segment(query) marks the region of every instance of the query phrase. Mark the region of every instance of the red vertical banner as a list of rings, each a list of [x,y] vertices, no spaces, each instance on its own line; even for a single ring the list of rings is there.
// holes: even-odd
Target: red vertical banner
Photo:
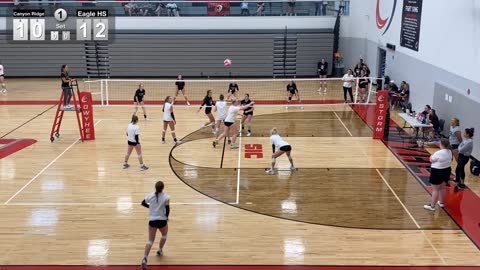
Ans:
[[[212,16],[226,16],[230,15],[230,2],[208,2],[207,7],[207,15]]]
[[[384,137],[386,125],[387,117],[387,112],[389,104],[388,103],[389,91],[383,90],[378,92],[377,93],[376,101],[375,120],[373,128],[373,138],[376,139],[381,139]]]
[[[84,137],[85,140],[94,140],[95,138],[94,122],[93,115],[93,105],[92,96],[90,92],[80,92],[79,94],[80,104],[82,112],[82,121]]]

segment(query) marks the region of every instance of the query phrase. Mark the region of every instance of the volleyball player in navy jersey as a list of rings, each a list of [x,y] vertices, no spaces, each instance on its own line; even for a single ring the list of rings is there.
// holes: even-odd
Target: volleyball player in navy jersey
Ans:
[[[212,91],[208,89],[207,94],[204,98],[202,103],[200,107],[197,111],[197,114],[205,105],[205,113],[209,119],[209,122],[208,122],[204,125],[207,126],[211,125],[212,129],[212,132],[215,133],[215,119],[212,113],[213,105],[214,107],[215,103],[213,100],[212,95]]]
[[[254,108],[253,105],[252,106],[244,110],[242,117],[241,123],[242,127],[242,133],[246,124],[247,127],[247,137],[251,135],[251,120],[252,122]],[[245,98],[241,101],[241,105],[243,106],[247,106],[252,103],[252,102],[249,97],[249,94],[245,94]]]
[[[181,92],[188,106],[190,106],[190,104],[188,100],[188,98],[185,92],[185,82],[183,79],[182,75],[178,75],[177,77],[177,81],[175,83],[176,87],[177,87],[174,98],[173,99],[173,103],[171,104],[175,104],[179,92]]]
[[[159,256],[163,256],[163,248],[165,244],[167,239],[168,229],[168,219],[170,212],[170,196],[163,192],[164,188],[164,184],[162,181],[158,181],[155,185],[155,192],[149,193],[141,203],[141,205],[149,209],[149,226],[148,231],[149,237],[147,242],[145,246],[144,256],[142,260],[142,269],[147,269],[148,256],[150,252],[152,246],[155,240],[157,229],[161,232],[162,236],[159,244],[159,248],[155,255]]]
[[[286,90],[287,88],[287,104],[288,102],[286,109],[288,109],[288,106],[291,102],[293,96],[295,96],[297,97],[297,101],[301,104],[302,103],[300,97],[298,89],[294,81],[293,80],[287,85]],[[303,105],[301,108],[303,109]]]
[[[134,102],[135,108],[134,115],[136,115],[139,106],[141,107],[144,115],[144,119],[146,120],[147,118],[145,106],[144,101],[144,97],[146,93],[143,84],[140,84],[138,89],[136,91],[134,97]]]

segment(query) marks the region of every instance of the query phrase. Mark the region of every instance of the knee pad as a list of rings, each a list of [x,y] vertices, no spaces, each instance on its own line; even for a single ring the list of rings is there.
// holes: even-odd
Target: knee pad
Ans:
[[[164,133],[166,133],[166,130],[161,131]]]
[[[167,239],[167,235],[163,235],[161,238],[161,239],[166,240]]]
[[[271,161],[273,163],[275,163],[276,162],[276,158],[272,158]]]
[[[173,134],[175,134],[175,130],[174,130],[170,132]]]
[[[142,154],[136,155],[138,156],[138,158],[142,158]]]
[[[145,244],[152,246],[153,245],[153,241],[149,241],[151,240],[147,241],[147,243]]]

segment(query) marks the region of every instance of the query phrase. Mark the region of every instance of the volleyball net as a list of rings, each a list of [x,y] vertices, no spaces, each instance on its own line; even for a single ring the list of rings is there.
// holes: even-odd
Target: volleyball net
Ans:
[[[217,101],[222,93],[227,100],[229,84],[235,82],[238,86],[237,98],[243,99],[245,94],[249,94],[250,98],[257,104],[276,105],[287,105],[288,95],[287,86],[293,79],[213,79],[205,80],[199,79],[197,80],[185,80],[185,94],[192,105],[200,105],[208,90],[212,90],[212,98]],[[84,89],[93,93],[97,104],[106,105],[129,105],[133,103],[136,90],[142,85],[145,90],[144,101],[146,105],[161,105],[167,96],[175,97],[176,89],[176,80],[124,79],[101,79],[103,80],[84,81]],[[296,96],[292,97],[291,105],[328,104],[344,103],[344,81],[340,78],[297,78],[293,80],[297,87],[301,102],[299,103]],[[368,83],[362,83],[360,78],[354,78],[352,85],[353,102],[347,91],[347,103],[374,103],[377,89],[383,89],[384,78],[376,78],[368,77]],[[187,105],[183,96],[180,92],[175,105]]]

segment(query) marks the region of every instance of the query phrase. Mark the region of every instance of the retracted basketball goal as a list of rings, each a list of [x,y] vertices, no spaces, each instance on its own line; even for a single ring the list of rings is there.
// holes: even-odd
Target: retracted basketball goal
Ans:
[[[95,136],[93,118],[93,107],[92,96],[90,92],[80,92],[77,80],[72,80],[70,84],[72,93],[72,97],[73,107],[62,107],[64,96],[64,92],[62,91],[57,107],[54,120],[51,131],[50,138],[51,142],[54,142],[55,138],[60,138],[60,129],[63,121],[64,113],[70,111],[75,113],[82,142],[85,140],[94,140]]]

